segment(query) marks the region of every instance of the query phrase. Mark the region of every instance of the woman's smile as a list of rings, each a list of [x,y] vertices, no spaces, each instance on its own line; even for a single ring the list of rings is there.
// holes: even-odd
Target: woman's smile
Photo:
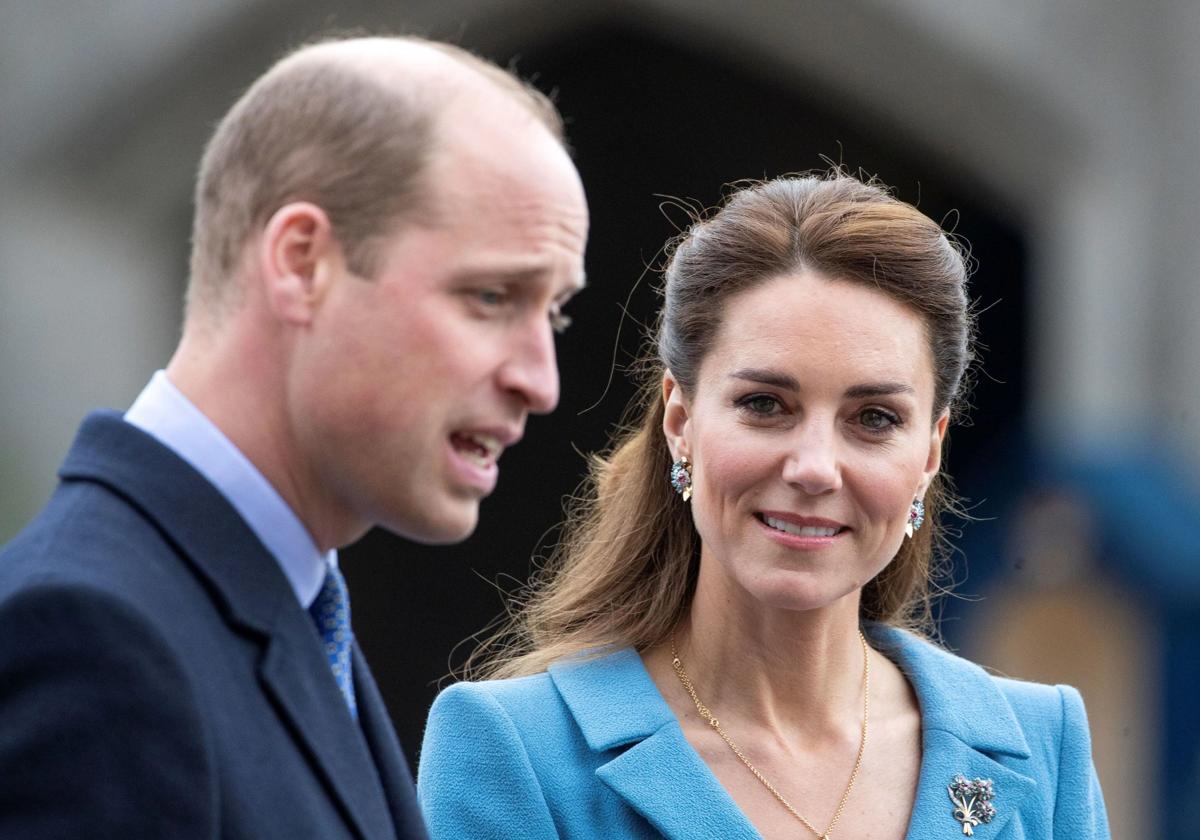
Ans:
[[[775,278],[731,298],[713,347],[704,361],[694,395],[673,392],[667,418],[675,417],[681,449],[693,463],[692,514],[703,544],[701,579],[718,578],[733,592],[748,593],[750,602],[803,610],[830,606],[887,566],[901,546],[907,514],[939,466],[941,435],[933,414],[934,378],[922,319],[904,305],[868,287],[804,272]],[[796,551],[819,563],[794,564]]]
[[[847,527],[831,520],[809,517],[802,517],[776,511],[755,513],[755,518],[763,525],[768,537],[786,546],[798,549],[818,549],[829,545],[849,531]]]

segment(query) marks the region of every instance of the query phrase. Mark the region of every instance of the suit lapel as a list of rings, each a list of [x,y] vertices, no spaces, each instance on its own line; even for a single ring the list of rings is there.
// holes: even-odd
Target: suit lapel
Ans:
[[[260,680],[298,740],[306,747],[319,771],[344,809],[348,819],[364,838],[391,837],[394,832],[382,786],[362,731],[352,718],[342,696],[329,672],[327,662],[321,657],[314,629],[298,605],[293,618],[285,619],[271,636],[259,670]]]
[[[1037,786],[1036,780],[1020,772],[1021,765],[1031,754],[1022,730],[1006,698],[989,675],[978,666],[921,641],[903,631],[879,625],[869,625],[866,632],[876,648],[896,662],[913,686],[922,710],[923,751],[917,796],[907,836],[911,840],[964,837],[962,822],[956,820],[948,788],[955,775],[993,780],[996,814],[991,822],[973,826],[973,836],[981,840],[1023,837],[1018,826],[1011,833],[1007,827]]]
[[[614,755],[596,769],[596,777],[670,840],[762,840],[759,835],[684,736],[676,718],[659,693],[636,651],[625,649],[603,657],[556,664],[549,669],[551,677],[593,751]]]
[[[331,676],[311,620],[299,604],[276,561],[223,496],[186,462],[151,436],[125,422],[118,412],[95,412],[86,419],[59,474],[64,481],[79,480],[98,482],[126,499],[156,525],[205,584],[228,624],[240,633],[256,637],[264,650],[259,665],[259,680],[354,827],[364,837],[393,836],[384,793],[361,731],[352,719]]]
[[[398,835],[406,840],[419,840],[426,837],[424,823],[417,804],[412,774],[402,751],[381,695],[357,643],[352,650],[354,678],[360,725],[377,769]]]

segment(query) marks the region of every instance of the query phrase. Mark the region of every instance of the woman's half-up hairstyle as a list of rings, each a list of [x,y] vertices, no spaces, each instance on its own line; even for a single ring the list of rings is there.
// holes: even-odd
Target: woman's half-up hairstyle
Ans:
[[[958,405],[972,354],[973,321],[966,291],[967,259],[963,249],[932,220],[878,186],[837,171],[823,176],[795,176],[751,184],[732,193],[721,208],[684,231],[669,250],[662,289],[663,303],[652,342],[639,367],[643,381],[610,451],[590,459],[589,479],[569,504],[563,532],[549,559],[514,603],[509,622],[470,658],[467,674],[491,678],[535,673],[562,656],[629,645],[641,651],[664,641],[689,608],[698,570],[699,542],[689,510],[667,482],[671,459],[663,431],[662,375],[668,368],[686,395],[694,394],[699,368],[720,327],[725,305],[732,295],[778,276],[808,271],[828,279],[866,285],[913,309],[925,321],[935,376],[934,417]],[[861,618],[930,631],[934,580],[944,552],[941,515],[955,504],[947,479],[938,474],[926,493],[927,524],[904,542],[893,561],[862,590]]]

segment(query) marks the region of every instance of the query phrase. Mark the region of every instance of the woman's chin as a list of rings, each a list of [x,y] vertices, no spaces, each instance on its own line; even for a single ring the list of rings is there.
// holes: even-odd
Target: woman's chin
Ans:
[[[782,575],[781,579],[759,582],[749,590],[752,599],[765,608],[798,612],[811,612],[844,605],[851,599],[856,609],[860,588],[853,584],[834,585],[829,581],[795,580],[794,574]]]

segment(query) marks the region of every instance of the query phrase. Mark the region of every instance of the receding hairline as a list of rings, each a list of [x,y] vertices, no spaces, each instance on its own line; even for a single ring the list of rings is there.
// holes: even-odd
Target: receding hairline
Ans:
[[[275,61],[238,99],[218,124],[206,145],[197,176],[186,312],[222,313],[237,305],[239,284],[235,280],[246,245],[280,205],[303,195],[328,212],[350,263],[364,276],[372,274],[378,240],[388,228],[429,217],[433,157],[455,142],[448,129],[471,121],[486,106],[547,132],[550,140],[567,152],[561,117],[549,98],[508,71],[459,47],[407,35],[324,39],[299,47]]]
[[[448,111],[450,105],[461,98],[476,96],[492,98],[498,93],[542,122],[558,142],[564,143],[561,121],[553,107],[541,109],[535,101],[536,94],[516,76],[461,47],[410,35],[372,36],[325,40],[302,46],[280,60],[263,77],[326,64],[361,76],[365,82],[392,87],[417,101],[436,122]]]

